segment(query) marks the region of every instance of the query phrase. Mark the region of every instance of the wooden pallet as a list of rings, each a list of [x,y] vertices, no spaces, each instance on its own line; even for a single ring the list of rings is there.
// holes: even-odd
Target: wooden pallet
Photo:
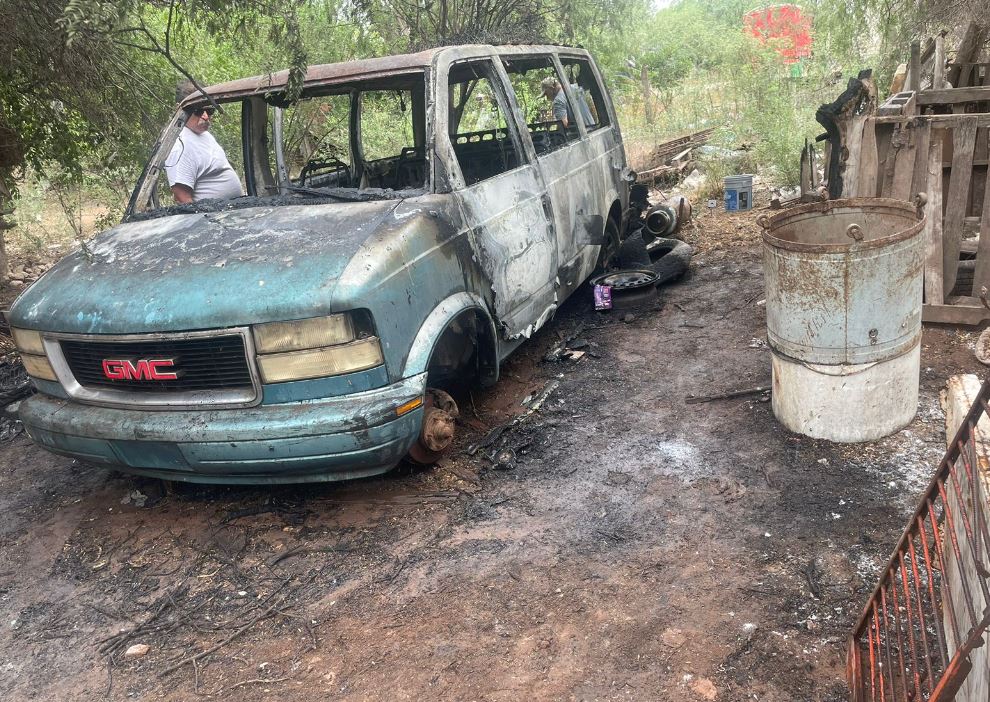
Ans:
[[[931,39],[923,52],[918,41],[913,45],[905,89],[875,108],[875,89],[867,77],[861,84],[857,110],[835,111],[842,148],[841,159],[825,158],[839,177],[829,177],[831,197],[890,197],[909,201],[918,193],[926,193],[926,244],[923,321],[974,325],[990,318],[990,312],[980,299],[981,289],[990,285],[990,66],[976,60],[986,31],[971,22],[963,33],[954,62],[946,62],[944,34]],[[961,254],[976,261],[964,267],[973,270],[973,286],[963,285],[963,295],[958,288]]]

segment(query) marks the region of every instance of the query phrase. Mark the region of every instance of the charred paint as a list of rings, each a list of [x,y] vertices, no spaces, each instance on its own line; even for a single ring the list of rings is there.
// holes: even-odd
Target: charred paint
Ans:
[[[129,208],[128,221],[100,235],[84,249],[66,258],[20,297],[10,313],[13,326],[64,334],[129,334],[219,329],[306,318],[357,309],[369,312],[382,346],[385,367],[349,382],[304,381],[263,387],[266,404],[241,410],[142,410],[83,405],[67,399],[58,384],[40,382],[41,394],[23,403],[22,417],[32,438],[51,450],[162,477],[223,482],[267,482],[340,479],[384,471],[401,458],[419,431],[421,410],[397,418],[393,408],[425,391],[427,361],[438,337],[452,320],[467,312],[477,315],[493,348],[481,350],[494,379],[500,361],[551,318],[560,303],[590,274],[598,255],[608,213],[627,209],[629,189],[620,176],[626,163],[614,112],[606,96],[610,126],[586,133],[548,159],[537,159],[524,122],[517,115],[520,166],[467,187],[446,132],[446,72],[456,60],[520,53],[554,53],[557,48],[464,46],[309,69],[306,90],[419,71],[426,83],[428,190],[400,191],[355,188],[343,197],[255,197],[147,211],[158,170],[183,122],[181,109],[167,126]],[[259,96],[276,105],[284,104],[285,73],[237,81],[207,89],[217,101]],[[510,85],[500,80],[501,100],[509,100]],[[192,95],[184,109],[203,101]],[[588,56],[579,49],[567,49],[569,55]]]

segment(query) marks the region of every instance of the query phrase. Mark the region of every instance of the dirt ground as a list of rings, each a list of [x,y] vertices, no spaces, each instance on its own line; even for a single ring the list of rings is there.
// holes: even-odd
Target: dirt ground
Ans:
[[[760,251],[752,217],[703,214],[687,236],[699,249],[687,279],[662,289],[658,303],[630,312],[596,313],[583,290],[504,366],[501,383],[463,405],[459,449],[431,471],[403,465],[383,478],[350,483],[270,489],[187,486],[168,491],[162,485],[49,455],[19,435],[0,443],[0,694],[3,700],[192,700],[202,697],[245,700],[741,700],[838,702],[847,698],[844,676],[845,639],[945,446],[938,392],[949,374],[982,370],[971,354],[977,331],[930,327],[924,331],[920,410],[911,427],[877,443],[849,446],[802,438],[783,429],[759,396],[689,405],[684,398],[770,383]],[[586,352],[579,360],[544,361],[544,355],[563,339]],[[540,408],[500,434],[491,432],[545,396]],[[144,658],[124,658],[132,643],[151,647]]]

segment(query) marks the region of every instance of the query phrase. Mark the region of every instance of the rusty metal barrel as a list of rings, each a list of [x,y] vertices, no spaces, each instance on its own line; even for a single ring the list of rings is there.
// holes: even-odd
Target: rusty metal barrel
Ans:
[[[773,371],[773,410],[779,421],[793,431],[817,438],[846,442],[874,440],[908,425],[916,413],[919,381],[923,270],[922,214],[918,203],[876,198],[821,201],[757,219],[763,230],[768,342],[771,348]]]

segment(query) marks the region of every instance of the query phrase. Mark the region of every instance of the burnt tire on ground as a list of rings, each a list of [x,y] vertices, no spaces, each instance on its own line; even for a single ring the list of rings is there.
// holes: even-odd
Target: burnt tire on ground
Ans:
[[[658,276],[658,285],[677,280],[687,272],[693,252],[691,246],[681,240],[668,238],[657,238],[646,247],[650,261],[649,266]]]
[[[619,269],[639,269],[650,268],[651,262],[647,246],[644,239],[642,228],[630,234],[623,242],[618,251],[618,265]]]
[[[0,362],[0,408],[32,393],[32,389],[24,367],[14,355],[10,355],[6,360]]]

